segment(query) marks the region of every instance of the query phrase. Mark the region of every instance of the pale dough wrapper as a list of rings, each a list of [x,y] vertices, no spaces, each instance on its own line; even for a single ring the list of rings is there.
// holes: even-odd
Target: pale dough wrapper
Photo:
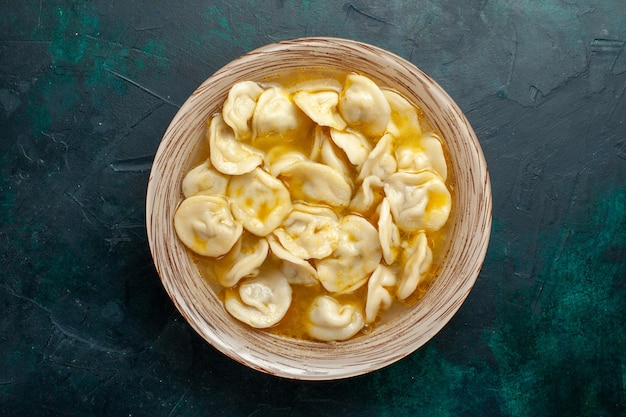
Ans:
[[[243,228],[241,223],[233,218],[227,199],[221,196],[196,195],[183,200],[176,212],[174,218],[174,224],[176,232],[181,241],[192,251],[203,256],[217,257],[225,254],[230,251],[242,234]]]
[[[232,203],[232,211],[235,218],[241,222],[246,230],[258,236],[266,236],[279,226],[292,209],[289,191],[285,187],[282,182],[260,168],[257,168],[250,173],[238,176],[232,177],[227,188],[227,194]]]
[[[364,324],[363,314],[355,307],[351,305],[343,305],[330,296],[324,295],[316,298],[310,307],[309,314],[308,332],[311,337],[321,341],[340,341],[349,339],[357,333],[363,328]]]
[[[232,289],[226,291],[225,307],[227,311],[237,319],[255,328],[266,328],[277,324],[285,315],[292,301],[292,292],[290,284],[279,270],[263,271],[262,275],[242,282],[236,290]]]
[[[420,139],[398,146],[395,152],[397,157],[398,165],[398,170],[416,172],[427,169],[432,169],[445,181],[447,177],[447,166],[442,145],[437,136],[433,133],[429,132],[424,134]]]
[[[198,194],[225,195],[229,178],[213,168],[208,159],[201,164],[195,167],[187,173],[182,183],[182,190],[183,194],[186,198]]]
[[[258,98],[264,90],[263,88],[253,81],[245,81],[234,84],[231,88],[227,98],[224,103],[222,112],[225,123],[232,128],[237,140],[246,140],[251,138],[253,134],[251,127],[251,121],[256,105]]]
[[[260,151],[236,139],[232,130],[224,121],[221,114],[217,114],[211,121],[207,133],[210,151],[210,161],[215,168],[222,173],[228,175],[241,175],[250,172],[263,163],[264,159],[264,154]]]
[[[346,124],[338,113],[337,108],[339,100],[339,93],[332,91],[321,91],[311,92],[302,90],[297,92],[293,95],[293,99],[296,105],[312,120],[320,126],[329,126],[341,130],[346,129]]]
[[[382,134],[386,129],[390,119],[391,109],[387,100],[380,89],[373,81],[366,77],[355,74],[351,74],[347,77],[345,86],[341,94],[339,105],[339,112],[343,119],[352,127],[360,131],[369,136],[377,136]]]
[[[396,278],[392,270],[388,267],[380,264],[372,274],[368,282],[368,290],[365,311],[365,322],[370,323],[374,322],[380,310],[385,310],[391,305],[393,298],[388,289],[388,287],[392,287],[396,285]]]
[[[428,244],[427,238],[425,232],[420,232],[413,241],[405,245],[403,255],[404,267],[401,276],[396,295],[398,299],[403,300],[410,296],[415,290],[417,286],[430,267],[432,262],[432,252]]]

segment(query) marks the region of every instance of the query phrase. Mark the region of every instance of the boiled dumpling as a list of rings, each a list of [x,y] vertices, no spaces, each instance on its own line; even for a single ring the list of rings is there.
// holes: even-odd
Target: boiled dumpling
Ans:
[[[367,77],[355,74],[351,74],[347,76],[345,86],[340,96],[339,109],[340,114],[348,125],[356,129],[369,136],[377,136],[382,134],[386,129],[390,119],[391,109],[387,100],[378,86],[371,80]]]
[[[251,122],[258,98],[263,91],[263,88],[253,81],[245,81],[236,83],[232,86],[226,99],[223,106],[223,116],[225,123],[233,129],[236,139],[241,140],[250,139],[252,135]]]
[[[329,126],[341,130],[346,129],[346,124],[339,115],[337,110],[337,106],[339,99],[339,94],[334,91],[310,91],[302,90],[293,94],[293,99],[297,106],[312,120],[320,126]]]
[[[400,232],[393,220],[388,199],[384,197],[379,207],[379,212],[378,229],[382,252],[384,261],[389,265],[395,262],[400,249]]]
[[[310,79],[296,83],[295,85],[286,90],[293,93],[303,90],[308,91],[333,91],[339,94],[343,88],[342,84],[338,80],[331,78],[319,78],[317,79]]]
[[[430,267],[432,262],[432,252],[428,244],[427,238],[425,232],[419,232],[413,240],[403,248],[404,250],[402,258],[404,265],[401,275],[401,279],[397,291],[396,295],[398,299],[403,300],[410,296],[415,290],[417,286]]]
[[[373,175],[383,180],[396,171],[398,166],[392,149],[393,137],[391,134],[384,134],[372,151],[368,155],[366,160],[361,168],[358,179],[361,180],[369,176]]]
[[[367,139],[357,131],[353,130],[340,131],[336,129],[330,128],[330,135],[332,140],[338,147],[342,149],[351,163],[359,168],[366,161],[371,151],[371,147]]]
[[[258,167],[250,173],[238,176],[232,177],[227,188],[227,194],[232,203],[232,213],[243,225],[245,229],[258,236],[265,236],[278,227],[289,213],[292,207],[289,192],[285,187],[282,182]]]
[[[229,178],[212,168],[208,159],[201,164],[195,167],[187,173],[182,183],[182,192],[185,197],[190,197],[197,194],[202,194],[225,195]]]
[[[315,261],[320,281],[327,291],[337,293],[348,293],[362,286],[380,262],[382,255],[377,229],[365,219],[356,215],[347,215],[340,220],[340,228],[341,232],[338,246],[329,257]]]
[[[317,259],[323,258],[331,254],[337,247],[339,240],[339,224],[337,216],[332,210],[326,207],[308,205],[306,204],[294,204],[293,209],[289,214],[280,227],[274,230],[274,234],[281,243],[283,247],[299,258],[306,259],[316,258]]]
[[[225,296],[225,307],[228,312],[237,319],[255,328],[267,328],[275,325],[284,317],[291,303],[292,297],[291,287],[284,275],[278,270],[264,270],[259,276],[242,282],[237,289],[227,289]]]
[[[396,152],[399,170],[408,171],[420,171],[424,169],[432,169],[445,181],[447,177],[447,166],[441,142],[434,133],[426,133],[418,140],[414,140],[401,145],[397,147]]]
[[[405,98],[397,92],[392,90],[383,89],[382,92],[389,104],[391,111],[389,123],[386,130],[397,138],[404,137],[409,140],[420,136],[422,132],[419,121],[417,108],[413,105]]]
[[[388,199],[393,217],[398,227],[403,231],[410,232],[421,230],[435,231],[440,229],[447,221],[451,208],[451,195],[441,178],[435,173],[431,171],[423,171],[419,172],[398,172],[393,174],[388,178],[384,188],[385,194]]]
[[[355,194],[355,196],[350,203],[350,209],[363,214],[371,210],[381,199],[383,195],[383,191],[384,182],[376,176],[372,175],[365,178]]]
[[[207,132],[210,150],[210,160],[213,166],[219,171],[224,174],[231,175],[242,175],[250,172],[263,163],[264,159],[264,154],[260,151],[248,145],[236,140],[232,130],[224,121],[221,115],[217,114],[211,121]]]
[[[314,142],[312,148],[310,159],[314,161],[317,161],[333,168],[345,176],[347,183],[352,184],[350,179],[353,175],[355,169],[348,162],[344,152],[335,145],[331,139],[327,129],[317,126],[314,132]]]
[[[349,339],[356,334],[363,328],[364,324],[363,314],[354,306],[350,305],[343,305],[333,298],[327,295],[323,295],[316,298],[310,307],[309,314],[308,333],[312,338],[322,341],[341,341]]]
[[[333,206],[345,207],[349,204],[352,192],[352,188],[344,176],[339,172],[331,167],[323,164],[310,161],[299,161],[289,165],[284,169],[279,177],[286,183],[294,199],[315,204],[327,204]]]
[[[380,310],[385,310],[392,304],[392,296],[387,287],[392,287],[396,285],[396,277],[392,270],[389,267],[379,264],[369,279],[368,284],[368,288],[365,311],[365,322],[370,323],[374,322]]]
[[[271,235],[267,237],[272,254],[281,261],[281,270],[290,284],[299,285],[314,285],[319,283],[318,274],[314,267],[307,261],[294,255],[282,246],[275,236]]]
[[[275,177],[278,177],[286,167],[296,162],[303,161],[307,161],[308,159],[305,155],[300,152],[295,151],[291,151],[282,154],[275,158],[271,151],[268,156],[270,162],[269,173]]]
[[[257,137],[261,137],[271,135],[283,135],[293,131],[302,130],[304,126],[311,123],[301,110],[290,100],[288,92],[284,88],[275,86],[267,89],[259,96],[255,109],[252,122],[254,131]]]
[[[217,257],[226,254],[233,247],[240,237],[243,231],[242,224],[234,219],[229,208],[228,200],[221,196],[195,195],[184,200],[175,212],[174,221],[175,230],[181,241],[192,251],[203,256]]]
[[[269,251],[269,246],[267,239],[258,237],[248,234],[243,234],[233,248],[225,256],[213,261],[210,267],[213,271],[213,274],[219,283],[225,287],[234,287],[242,278],[250,276],[256,276],[261,266],[266,259]]]

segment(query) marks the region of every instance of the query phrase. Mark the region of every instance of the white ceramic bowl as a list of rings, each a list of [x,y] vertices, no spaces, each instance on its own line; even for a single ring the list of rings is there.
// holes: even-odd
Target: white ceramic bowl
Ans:
[[[184,318],[204,339],[221,352],[251,368],[282,377],[307,380],[330,380],[360,375],[389,365],[410,354],[430,340],[453,316],[467,297],[478,275],[487,249],[491,223],[491,190],[486,164],[478,141],[469,123],[459,108],[440,86],[411,63],[385,50],[355,41],[331,38],[302,38],[266,45],[229,63],[204,82],[186,101],[174,118],[166,132],[156,154],[149,180],[147,196],[147,234],[154,262],[165,289]],[[343,342],[329,343],[295,340],[251,329],[231,317],[225,310],[217,295],[201,276],[186,249],[178,239],[173,226],[174,212],[182,199],[181,183],[205,134],[206,122],[212,114],[219,112],[230,88],[235,82],[246,80],[261,81],[277,73],[307,67],[327,67],[362,73],[382,85],[393,87],[420,107],[436,131],[441,133],[449,154],[449,167],[456,179],[456,190],[453,196],[452,240],[439,276],[422,299],[404,314],[379,326],[370,334]]]

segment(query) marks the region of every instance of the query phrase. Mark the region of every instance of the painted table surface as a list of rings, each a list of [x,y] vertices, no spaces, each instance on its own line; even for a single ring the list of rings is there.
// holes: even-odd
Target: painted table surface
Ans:
[[[553,1],[503,0],[385,2],[239,1],[2,1],[0,8],[0,415],[214,416],[423,415],[452,416],[626,415],[626,3],[622,0]],[[145,233],[145,193],[151,162],[165,129],[187,96],[218,68],[251,49],[277,40],[314,35],[350,38],[380,46],[409,59],[437,80],[459,104],[476,130],[490,168],[494,202],[491,242],[484,266],[471,295],[450,323],[427,345],[400,362],[369,375],[324,384],[284,380],[247,369],[210,347],[184,322],[165,293],[152,264]]]

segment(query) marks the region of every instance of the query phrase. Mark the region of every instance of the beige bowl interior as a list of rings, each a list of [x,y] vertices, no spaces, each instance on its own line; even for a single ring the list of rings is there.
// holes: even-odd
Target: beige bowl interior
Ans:
[[[395,55],[373,46],[353,41],[329,38],[304,38],[267,45],[249,53],[225,66],[202,84],[183,105],[167,130],[156,154],[149,181],[147,197],[147,233],[156,268],[166,290],[180,312],[194,329],[209,343],[228,356],[254,369],[283,377],[311,380],[328,380],[360,375],[394,363],[424,345],[452,318],[470,292],[483,262],[488,243],[491,221],[491,191],[485,160],[474,132],[459,108],[440,86],[409,62]],[[419,105],[432,124],[444,137],[450,158],[449,164],[457,180],[457,189],[453,203],[456,214],[452,232],[454,237],[440,275],[422,300],[405,315],[378,327],[369,335],[338,343],[320,343],[288,339],[261,331],[254,331],[232,318],[224,309],[222,303],[201,276],[174,232],[173,215],[182,198],[181,183],[196,148],[204,139],[206,120],[214,113],[219,111],[230,87],[237,81],[246,80],[262,81],[278,72],[314,67],[327,67],[359,72],[370,77],[383,85],[392,86]]]

